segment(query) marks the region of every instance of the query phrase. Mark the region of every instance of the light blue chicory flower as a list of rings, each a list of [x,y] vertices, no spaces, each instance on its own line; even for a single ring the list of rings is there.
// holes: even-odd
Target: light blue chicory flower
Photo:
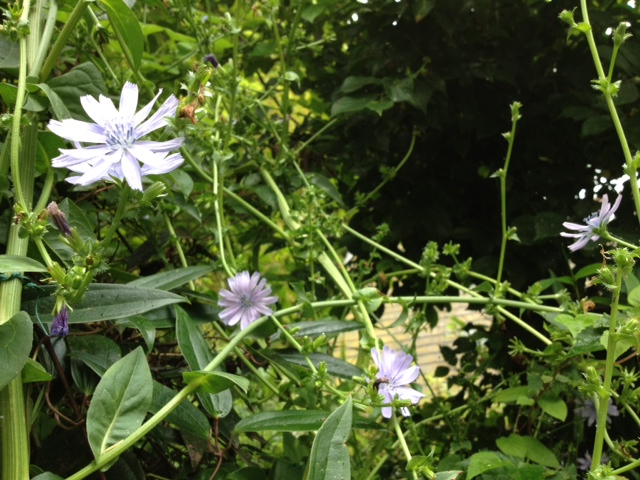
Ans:
[[[385,403],[392,403],[394,399],[409,400],[414,405],[418,403],[425,395],[408,386],[408,385],[416,380],[419,374],[419,367],[416,365],[412,366],[413,358],[412,356],[403,352],[394,350],[385,345],[381,353],[377,348],[371,350],[372,359],[378,369],[376,385],[378,386],[378,392],[384,397]],[[386,406],[381,408],[383,417],[388,418],[392,416],[392,406]],[[410,416],[408,407],[401,407],[401,411],[404,416]]]
[[[175,115],[179,102],[172,94],[150,118],[146,120],[162,89],[149,104],[136,113],[138,101],[138,86],[127,81],[122,90],[118,110],[109,98],[100,95],[98,100],[89,95],[81,97],[80,101],[87,115],[97,123],[90,123],[73,119],[53,120],[49,121],[49,129],[59,136],[75,143],[76,149],[60,149],[62,154],[52,160],[52,166],[58,168],[64,167],[82,175],[69,177],[67,181],[73,184],[88,185],[101,180],[109,180],[113,178],[126,181],[134,189],[142,191],[141,177],[145,175],[168,173],[182,164],[183,160],[179,153],[168,154],[182,145],[184,138],[177,138],[162,142],[140,140],[146,135],[167,125],[166,117]],[[80,142],[98,144],[84,147]]]
[[[250,275],[248,271],[243,271],[228,280],[229,286],[229,290],[223,289],[219,291],[220,299],[217,304],[223,308],[219,315],[220,319],[227,325],[232,326],[240,322],[241,331],[264,315],[272,315],[273,312],[269,305],[276,303],[278,299],[274,296],[270,296],[272,290],[266,283],[266,279],[262,278],[259,273],[255,272]]]
[[[620,194],[613,205],[609,203],[607,193],[602,197],[602,203],[600,211],[595,213],[584,219],[585,225],[577,224],[569,222],[564,222],[563,226],[568,229],[579,233],[573,233],[561,232],[560,236],[576,238],[579,239],[568,247],[572,251],[576,251],[584,247],[590,240],[596,242],[600,237],[600,230],[604,228],[607,224],[615,218],[614,214],[620,205],[622,198]]]

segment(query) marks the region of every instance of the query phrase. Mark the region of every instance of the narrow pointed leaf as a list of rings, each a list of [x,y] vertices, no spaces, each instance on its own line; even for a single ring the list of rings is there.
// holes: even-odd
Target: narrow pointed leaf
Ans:
[[[349,396],[344,404],[332,413],[327,419],[319,430],[313,443],[309,460],[309,480],[351,479],[349,453],[346,445],[346,441],[352,427],[352,400]]]
[[[129,282],[128,285],[142,287],[159,289],[160,290],[170,290],[184,285],[191,281],[195,280],[212,271],[214,269],[209,266],[194,266],[167,271],[144,277]]]
[[[283,411],[260,412],[240,420],[234,427],[234,431],[238,433],[269,431],[287,431],[291,432],[300,431],[314,431],[319,429],[330,415],[330,411],[310,410],[285,410]],[[354,415],[352,427],[362,429],[381,429],[386,428],[373,420]]]
[[[210,363],[213,358],[210,346],[207,343],[200,328],[194,323],[185,310],[179,307],[175,307],[176,315],[176,334],[179,346],[191,370],[195,372],[204,368]],[[211,394],[203,392],[198,392],[198,396],[204,407],[211,415],[215,416],[224,417],[231,411],[232,405],[232,397],[229,389],[215,394]]]
[[[104,375],[97,387],[87,414],[87,430],[90,446],[96,460],[110,447],[125,439],[141,425],[152,401],[153,387],[151,375],[146,357],[140,346],[111,366]]]
[[[100,4],[106,11],[119,43],[132,68],[137,71],[139,68],[143,53],[144,37],[139,23],[136,17],[128,6],[121,0],[100,0]]]
[[[197,381],[200,390],[208,393],[215,394],[222,392],[231,388],[236,385],[246,393],[249,386],[249,380],[246,378],[224,372],[213,372],[196,371],[192,372],[187,372],[183,373],[183,379],[189,384]]]
[[[136,315],[168,305],[185,301],[184,297],[165,291],[141,287],[134,287],[127,285],[105,284],[91,284],[82,301],[77,305],[73,305],[73,311],[69,316],[69,323],[85,323],[119,319]],[[44,323],[50,323],[54,320],[51,313],[56,299],[51,295],[43,297],[42,291],[28,293],[28,291],[24,294],[23,309],[34,316],[37,308],[40,320]],[[50,293],[55,290],[45,286],[44,291]]]

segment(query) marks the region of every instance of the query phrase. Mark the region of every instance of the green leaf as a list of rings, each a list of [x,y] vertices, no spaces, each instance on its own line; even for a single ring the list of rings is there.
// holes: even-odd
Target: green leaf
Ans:
[[[413,9],[414,13],[415,21],[417,23],[424,19],[431,11],[436,5],[436,0],[417,0],[414,5]]]
[[[231,473],[225,477],[225,480],[266,480],[265,474],[263,470],[257,467],[244,467]]]
[[[555,317],[554,321],[567,328],[573,337],[577,338],[580,333],[587,328],[595,325],[601,315],[593,314],[581,314],[574,316],[576,317],[566,314],[560,314]]]
[[[460,471],[445,471],[441,472],[436,472],[435,475],[435,480],[458,480],[462,476],[464,472]]]
[[[180,431],[189,433],[206,440],[210,439],[211,431],[208,419],[202,412],[189,401],[183,401],[164,419],[169,423],[175,425]],[[153,395],[151,404],[149,407],[149,412],[155,414],[169,402],[178,393],[167,386],[155,381],[153,383]]]
[[[141,315],[137,315],[128,318],[117,320],[116,323],[118,327],[131,328],[136,329],[141,335],[147,347],[147,351],[151,351],[154,345],[156,334],[156,324],[151,320]]]
[[[342,360],[325,354],[317,353],[308,354],[308,357],[317,369],[321,362],[326,362],[327,370],[330,374],[343,378],[350,379],[356,376],[363,376],[364,372],[358,368]],[[292,364],[305,368],[309,368],[304,356],[299,352],[295,350],[277,350],[279,351],[261,352],[268,358],[272,352],[276,354],[275,361],[278,357]]]
[[[80,323],[97,322],[122,318],[144,313],[167,305],[185,301],[183,297],[170,292],[140,287],[132,287],[128,285],[106,284],[91,284],[81,303],[73,306],[73,310],[70,314],[69,323]],[[41,322],[50,323],[54,320],[51,313],[56,299],[52,296],[36,299],[38,294],[34,293],[30,295],[25,292],[23,304],[23,309],[35,316],[36,302]],[[45,287],[44,290],[54,292],[52,287]]]
[[[7,322],[0,326],[0,366],[0,390],[4,388],[9,382],[21,372],[27,361],[31,350],[33,335],[33,325],[29,316],[26,312],[22,311],[16,314]]]
[[[234,431],[238,433],[269,431],[291,432],[300,431],[313,431],[317,430],[322,426],[324,421],[330,416],[331,412],[327,411],[309,410],[287,410],[283,411],[261,412],[249,416],[239,421],[234,427]],[[355,416],[353,419],[353,428],[364,429],[383,429],[383,427],[373,420],[366,418]]]
[[[550,450],[534,437],[512,434],[507,437],[503,437],[496,440],[496,444],[501,451],[507,455],[514,456],[518,458],[527,459],[535,463],[552,468],[560,468],[560,464],[552,451]]]
[[[72,116],[68,109],[66,104],[55,91],[49,85],[42,83],[38,84],[33,85],[40,89],[46,96],[56,117],[61,120],[71,118]]]
[[[99,0],[99,4],[106,11],[117,39],[127,59],[136,72],[139,68],[143,53],[144,41],[144,37],[139,23],[136,17],[128,6],[121,0]]]
[[[469,466],[467,472],[467,480],[469,480],[488,471],[510,465],[510,462],[503,459],[495,452],[479,452],[472,455],[469,461]]]
[[[332,104],[331,111],[331,116],[347,113],[352,113],[368,109],[373,110],[379,114],[393,106],[394,102],[388,99],[384,100],[379,100],[380,94],[376,94],[374,95],[368,95],[361,97],[356,97],[346,96],[339,99]]]
[[[63,478],[59,476],[49,472],[45,472],[45,473],[40,474],[32,478],[32,480],[64,480]]]
[[[28,358],[23,370],[22,371],[22,379],[23,383],[44,382],[50,381],[54,377],[46,371],[43,366],[34,360]]]
[[[152,402],[153,387],[151,375],[145,355],[141,347],[138,347],[109,368],[98,385],[89,407],[87,415],[87,429],[88,439],[94,456],[97,460],[110,447],[125,439],[141,425]]]
[[[341,333],[363,329],[364,325],[356,321],[330,320],[319,320],[315,321],[311,321],[297,322],[294,324],[288,326],[288,328],[294,328],[297,330],[293,333],[293,337],[299,338],[307,336],[310,337],[315,337],[323,335],[330,336],[337,335]],[[278,340],[281,336],[281,332],[279,331],[273,336],[273,340]]]
[[[517,387],[511,387],[500,391],[493,397],[492,401],[496,403],[511,403],[516,402],[523,397],[528,398],[532,398],[533,391],[527,386],[519,386]]]
[[[349,452],[346,445],[346,441],[352,427],[352,400],[349,396],[342,405],[330,415],[318,431],[312,446],[308,464],[309,468],[308,480],[323,480],[346,479],[351,479]]]
[[[383,294],[377,289],[373,287],[366,287],[356,291],[352,297],[356,300],[363,300],[367,311],[371,313],[375,312],[381,305],[383,300]]]
[[[0,272],[6,273],[21,272],[45,272],[48,270],[44,265],[37,261],[27,257],[16,255],[4,255],[0,255]]]
[[[344,207],[345,205],[341,195],[338,189],[334,183],[328,178],[319,174],[315,173],[310,176],[310,182],[317,187],[321,189],[332,199],[336,202],[339,206]]]
[[[88,62],[79,65],[73,68],[68,72],[53,78],[47,82],[52,91],[56,94],[63,103],[70,114],[77,119],[89,119],[80,102],[80,97],[87,95],[97,97],[101,94],[106,95],[107,88],[101,73],[93,63]]]
[[[628,303],[632,306],[636,307],[640,306],[640,285],[634,288],[628,293],[627,298]]]
[[[183,378],[186,383],[190,384],[195,382],[199,384],[199,389],[210,394],[216,394],[229,389],[235,385],[246,393],[250,383],[247,378],[224,372],[217,372],[194,371],[183,373]]]
[[[128,285],[140,287],[152,288],[160,290],[170,290],[184,285],[191,281],[195,280],[211,272],[213,268],[209,266],[196,266],[192,267],[180,268],[173,270],[165,271],[160,273],[137,279],[128,283]]]
[[[213,359],[210,346],[207,343],[200,329],[191,319],[184,309],[175,306],[176,316],[176,334],[179,346],[191,370],[196,372],[206,367]],[[231,411],[233,399],[230,390],[226,390],[213,394],[198,391],[198,396],[204,407],[212,416],[219,417],[224,417]]]
[[[69,346],[69,354],[70,358],[80,361],[101,377],[102,377],[111,366],[121,359],[121,350],[117,343],[109,338],[101,335],[87,335],[83,336],[71,336],[66,339]]]
[[[537,400],[538,404],[543,411],[552,417],[562,421],[566,419],[568,412],[568,408],[566,402],[556,395],[551,393],[546,393]]]
[[[369,85],[380,85],[382,82],[382,80],[374,77],[366,77],[348,76],[343,82],[339,90],[340,91],[346,93],[351,93],[361,89],[362,88]]]

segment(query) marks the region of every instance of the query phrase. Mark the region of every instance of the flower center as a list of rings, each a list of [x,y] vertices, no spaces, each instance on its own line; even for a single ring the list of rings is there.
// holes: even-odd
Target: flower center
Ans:
[[[240,295],[240,304],[243,309],[249,308],[253,306],[253,301],[250,295]]]
[[[136,142],[136,138],[135,133],[135,129],[131,120],[120,117],[117,117],[106,123],[108,124],[105,127],[106,144],[114,150],[121,148],[126,149]]]

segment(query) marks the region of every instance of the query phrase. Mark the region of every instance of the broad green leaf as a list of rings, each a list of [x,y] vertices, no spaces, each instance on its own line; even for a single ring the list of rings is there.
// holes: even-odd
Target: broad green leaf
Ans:
[[[165,420],[174,425],[181,431],[190,433],[202,439],[210,439],[211,431],[208,419],[202,412],[189,401],[183,401],[167,416]],[[151,404],[149,408],[150,413],[155,414],[169,402],[178,393],[167,386],[155,381],[153,383],[153,396]]]
[[[205,275],[214,269],[210,266],[194,266],[167,271],[145,277],[129,282],[128,285],[141,287],[152,288],[162,290],[170,290],[184,285]]]
[[[28,358],[24,368],[22,371],[22,379],[23,383],[42,382],[46,382],[51,380],[54,377],[46,371],[43,366],[34,360]]]
[[[636,307],[640,306],[640,285],[634,288],[628,293],[627,298],[628,303],[633,306]]]
[[[382,80],[374,77],[364,77],[350,76],[345,78],[339,90],[340,91],[346,93],[351,93],[361,89],[366,86],[373,85],[378,85],[382,83]]]
[[[309,467],[308,480],[351,479],[349,452],[345,442],[351,430],[352,422],[352,400],[349,396],[344,403],[330,415],[320,428],[313,443],[308,463]]]
[[[356,97],[346,96],[339,99],[332,104],[331,111],[331,116],[334,116],[345,113],[351,113],[369,109],[380,113],[385,110],[392,107],[394,102],[391,100],[378,100],[380,94],[373,94],[360,97]]]
[[[10,72],[14,75],[17,76],[20,60],[19,45],[17,41],[12,41],[6,36],[0,36],[0,70]]]
[[[344,361],[328,355],[320,353],[312,353],[307,356],[317,369],[322,361],[326,364],[328,373],[335,376],[343,378],[350,379],[356,376],[363,376],[364,372],[355,366]],[[303,355],[295,350],[273,351],[277,356],[292,364],[305,368],[310,368]],[[269,352],[263,352],[264,356],[269,356]]]
[[[156,329],[157,325],[151,320],[142,315],[138,315],[127,318],[115,321],[118,327],[132,328],[137,330],[142,336],[147,348],[147,351],[151,351],[154,345],[156,334]]]
[[[512,387],[499,391],[494,397],[493,395],[492,401],[496,403],[509,403],[516,402],[523,397],[527,398],[531,398],[533,394],[528,386],[520,386],[516,387]]]
[[[602,263],[596,263],[589,265],[582,268],[575,273],[574,277],[576,280],[597,275],[598,270],[602,267]]]
[[[179,346],[191,370],[195,372],[205,368],[213,359],[210,346],[207,343],[200,329],[191,319],[184,309],[175,306],[176,316],[176,334]],[[211,394],[203,392],[198,392],[198,396],[207,412],[216,417],[224,417],[231,411],[233,399],[230,390],[226,390],[216,394]]]
[[[573,345],[567,354],[567,357],[586,354],[606,349],[600,343],[602,335],[601,330],[591,327],[589,327],[581,332]]]
[[[311,431],[318,430],[329,416],[332,413],[328,411],[306,410],[286,410],[284,411],[260,412],[240,420],[234,427],[234,431],[238,433],[269,431],[286,431],[290,432],[299,431]],[[353,428],[366,429],[382,429],[383,427],[373,420],[366,418],[355,416],[353,419]]]
[[[50,87],[62,101],[73,118],[90,120],[80,102],[80,97],[90,95],[97,98],[100,94],[107,95],[107,88],[101,73],[93,63],[87,62],[73,68],[68,72],[53,78],[47,82]]]
[[[0,326],[0,370],[0,390],[4,388],[9,382],[21,372],[29,356],[31,349],[33,337],[33,325],[29,315],[26,312],[22,311],[16,314],[7,322]]]
[[[0,272],[45,272],[48,270],[44,265],[37,261],[27,257],[16,255],[0,255]]]
[[[136,17],[128,6],[121,0],[99,0],[99,4],[103,7],[108,16],[117,39],[127,59],[136,72],[139,68],[143,53],[144,41],[144,37],[139,23]]]
[[[49,472],[45,472],[45,473],[40,474],[32,478],[32,480],[64,480],[63,478],[59,476]]]
[[[110,447],[125,439],[141,425],[152,402],[153,387],[151,375],[145,355],[141,347],[138,347],[109,368],[98,385],[90,404],[87,415],[87,431],[90,447],[97,460]]]
[[[543,411],[549,415],[563,422],[566,418],[568,413],[568,407],[565,401],[558,396],[550,393],[546,394],[537,399],[538,404]]]
[[[345,205],[341,195],[338,189],[334,183],[328,178],[319,174],[315,173],[310,176],[310,182],[317,187],[323,190],[329,197],[335,201],[338,205],[343,206]]]
[[[467,472],[467,480],[470,480],[485,472],[509,465],[511,463],[501,458],[496,452],[479,452],[472,455],[469,461],[469,466]]]
[[[185,301],[183,297],[170,292],[140,287],[132,287],[127,285],[107,284],[91,284],[80,304],[74,305],[69,317],[69,323],[80,323],[97,322],[118,319],[144,313],[167,305]],[[55,297],[49,296],[39,299],[37,303],[40,320],[45,323],[50,323],[54,320],[50,312],[54,309]],[[36,306],[36,297],[42,292],[24,295],[23,309],[35,316]],[[53,292],[53,288],[45,286],[44,291]]]
[[[216,394],[229,389],[235,385],[246,393],[250,383],[247,378],[223,372],[217,372],[194,371],[183,373],[183,378],[186,383],[190,384],[195,382],[199,384],[199,389],[210,394]]]
[[[353,296],[354,300],[361,300],[363,301],[367,311],[371,313],[375,312],[381,305],[383,300],[383,294],[373,287],[366,287],[356,291]]]
[[[444,471],[442,472],[436,472],[435,475],[435,480],[457,480],[461,478],[464,473],[465,472],[459,471]]]
[[[52,108],[56,118],[61,120],[71,118],[72,116],[68,109],[65,103],[56,92],[48,85],[44,83],[36,84],[35,83],[35,87],[39,88],[46,96]]]
[[[596,323],[601,316],[596,314],[581,314],[574,316],[566,314],[560,314],[555,317],[555,322],[567,328],[575,339],[583,330],[596,324]]]
[[[102,377],[109,368],[115,363],[121,359],[121,350],[117,343],[107,337],[100,335],[87,335],[85,336],[71,336],[67,338],[70,358],[78,360],[95,372],[98,376]]]
[[[503,453],[520,458],[529,460],[535,463],[552,468],[561,468],[555,454],[535,438],[530,436],[521,436],[516,434],[512,434],[507,437],[503,437],[496,440],[497,446]]]

